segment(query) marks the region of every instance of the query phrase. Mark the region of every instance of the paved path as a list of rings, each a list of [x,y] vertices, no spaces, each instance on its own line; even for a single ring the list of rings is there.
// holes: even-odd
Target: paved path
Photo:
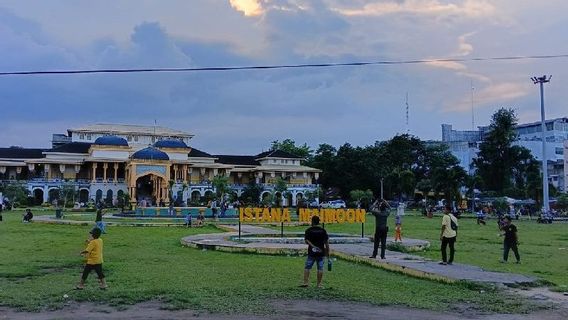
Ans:
[[[437,261],[433,261],[416,255],[391,251],[387,251],[386,260],[368,258],[373,248],[373,243],[368,239],[363,241],[357,237],[340,237],[348,243],[337,243],[332,245],[332,255],[346,260],[364,263],[390,270],[397,271],[414,276],[441,280],[451,282],[460,280],[507,285],[534,283],[537,279],[524,275],[487,271],[479,267],[457,263],[447,266],[439,265]],[[257,238],[253,241],[246,241],[247,236],[266,235],[272,235],[276,237],[280,236],[280,231],[252,225],[241,225],[241,232],[243,236],[239,242],[238,237],[238,232],[233,231],[224,233],[212,234],[204,234],[185,237],[181,239],[182,245],[204,249],[208,249],[231,252],[251,252],[271,254],[287,254],[291,255],[304,254],[306,250],[306,245],[298,241],[280,240],[271,239],[266,241],[261,241]],[[405,239],[404,244],[411,247],[416,246],[425,246],[425,240]],[[234,230],[238,227],[225,225],[219,226],[227,230]],[[289,233],[290,238],[296,238],[298,233]]]

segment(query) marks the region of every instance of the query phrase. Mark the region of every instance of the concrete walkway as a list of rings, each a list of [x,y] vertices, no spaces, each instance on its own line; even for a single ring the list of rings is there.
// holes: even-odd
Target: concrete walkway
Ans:
[[[445,266],[420,256],[387,250],[386,259],[374,259],[368,258],[373,249],[373,244],[369,239],[363,240],[359,237],[339,237],[335,240],[345,243],[333,243],[333,234],[330,238],[332,255],[345,260],[372,265],[385,269],[399,272],[413,276],[452,282],[463,280],[475,282],[499,284],[510,286],[514,285],[534,283],[537,279],[524,275],[487,271],[479,267],[457,263]],[[241,225],[242,238],[238,240],[238,232],[234,232],[239,227],[224,225],[219,227],[231,232],[212,234],[204,234],[185,237],[181,239],[182,245],[191,247],[229,252],[250,252],[266,254],[275,254],[292,255],[305,254],[306,246],[303,241],[290,240],[298,237],[298,233],[284,233],[290,237],[279,240],[280,231],[252,225]],[[408,247],[427,246],[426,241],[413,239],[404,239],[403,244]],[[275,235],[270,240],[264,241],[257,235]],[[247,241],[250,236],[255,241]],[[388,242],[393,240],[388,238]]]

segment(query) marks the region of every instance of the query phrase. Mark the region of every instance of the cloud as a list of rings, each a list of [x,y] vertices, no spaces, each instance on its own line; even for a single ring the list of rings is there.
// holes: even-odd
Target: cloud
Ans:
[[[525,83],[511,82],[502,82],[504,83],[491,84],[479,90],[474,90],[474,96],[473,96],[475,108],[482,108],[491,107],[493,108],[497,105],[504,105],[529,94],[531,89],[529,85]],[[464,97],[459,101],[445,107],[443,111],[462,112],[471,111],[471,93],[466,97]]]
[[[263,13],[263,9],[259,0],[231,0],[229,1],[232,7],[241,12],[246,16],[258,16],[262,14]]]
[[[349,16],[377,16],[397,14],[405,14],[431,16],[456,16],[472,18],[486,17],[495,13],[495,7],[487,1],[477,0],[467,0],[457,4],[451,3],[446,3],[436,0],[405,0],[401,1],[384,1],[368,3],[362,7],[353,9],[336,9],[339,13]]]

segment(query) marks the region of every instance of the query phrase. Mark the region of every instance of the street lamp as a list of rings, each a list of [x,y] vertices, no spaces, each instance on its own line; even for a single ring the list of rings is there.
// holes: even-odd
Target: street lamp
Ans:
[[[541,134],[542,142],[542,154],[543,188],[543,196],[544,208],[545,213],[548,213],[550,209],[549,204],[549,194],[548,175],[547,168],[546,145],[546,125],[545,121],[544,98],[544,83],[550,82],[551,76],[544,75],[541,77],[532,77],[531,79],[534,84],[540,84],[540,96],[541,118],[541,126],[542,130]]]

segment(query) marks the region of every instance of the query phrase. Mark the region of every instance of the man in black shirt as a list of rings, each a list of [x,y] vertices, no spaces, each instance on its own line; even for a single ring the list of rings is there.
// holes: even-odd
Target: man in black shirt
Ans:
[[[518,244],[517,229],[515,225],[511,223],[511,218],[507,215],[503,220],[503,224],[500,230],[504,231],[503,236],[504,234],[504,247],[503,258],[502,263],[506,263],[508,259],[509,250],[512,250],[514,254],[516,259],[516,263],[520,263],[520,256],[518,250]]]
[[[308,287],[311,267],[312,269],[313,264],[317,262],[317,288],[322,288],[321,284],[323,275],[324,263],[324,257],[329,257],[329,238],[326,230],[320,227],[319,224],[320,220],[318,216],[313,216],[311,220],[312,222],[311,227],[305,231],[305,242],[308,246],[308,255],[305,263],[304,274],[304,282],[300,287]]]
[[[374,247],[373,252],[370,258],[374,259],[377,256],[379,244],[381,248],[381,253],[380,255],[381,259],[385,259],[386,241],[387,236],[388,232],[387,219],[389,215],[389,206],[387,202],[383,199],[375,201],[371,206],[371,213],[376,217],[374,240]]]

